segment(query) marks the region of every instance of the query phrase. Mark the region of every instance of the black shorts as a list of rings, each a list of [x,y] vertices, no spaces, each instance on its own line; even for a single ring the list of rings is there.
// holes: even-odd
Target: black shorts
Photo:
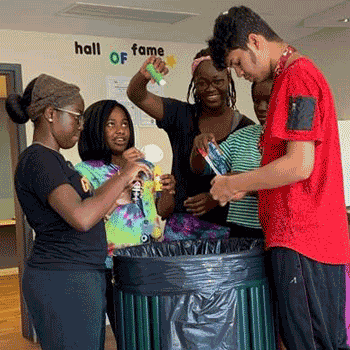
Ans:
[[[271,284],[276,320],[277,335],[279,333],[285,346],[292,350],[331,350],[350,349],[347,343],[347,337],[345,319],[345,265],[333,265],[321,263],[306,257],[292,250],[284,248],[271,248],[270,253],[270,260],[271,266],[266,267],[271,280]]]

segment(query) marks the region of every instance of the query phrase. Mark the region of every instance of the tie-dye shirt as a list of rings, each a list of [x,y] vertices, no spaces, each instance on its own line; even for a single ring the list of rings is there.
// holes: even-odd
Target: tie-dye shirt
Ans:
[[[117,246],[128,244],[140,244],[142,235],[151,235],[154,229],[158,229],[159,219],[156,209],[153,190],[154,186],[154,181],[146,181],[143,186],[143,191],[141,201],[143,206],[131,203],[120,205],[116,208],[106,223],[107,240]],[[108,179],[117,174],[120,168],[113,164],[107,164],[100,160],[92,160],[79,163],[74,167],[89,180],[95,189],[102,185]]]

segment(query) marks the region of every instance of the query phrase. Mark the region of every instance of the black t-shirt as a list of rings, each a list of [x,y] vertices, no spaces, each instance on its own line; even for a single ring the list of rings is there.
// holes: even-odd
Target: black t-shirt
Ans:
[[[107,245],[106,234],[103,219],[87,232],[79,232],[67,223],[48,203],[48,196],[54,189],[63,184],[70,184],[78,193],[82,200],[92,196],[93,192],[84,186],[80,174],[76,171],[71,163],[66,161],[60,153],[40,145],[34,144],[26,149],[20,156],[15,175],[15,188],[20,203],[30,225],[34,230],[36,234],[32,253],[27,262],[28,266],[45,269],[60,270],[77,270],[103,269],[107,253]]]
[[[189,197],[205,192],[209,192],[211,187],[210,182],[214,175],[198,175],[193,173],[190,168],[190,156],[192,149],[194,138],[200,134],[198,119],[195,118],[195,108],[192,104],[169,98],[163,98],[164,111],[164,115],[161,121],[157,121],[157,126],[163,129],[167,132],[171,145],[173,154],[172,173],[176,180],[175,207],[174,213],[186,213],[186,209],[182,203]],[[199,218],[214,223],[224,225],[226,224],[228,206],[222,207],[218,206],[208,212]],[[234,131],[255,123],[247,117],[243,116]]]

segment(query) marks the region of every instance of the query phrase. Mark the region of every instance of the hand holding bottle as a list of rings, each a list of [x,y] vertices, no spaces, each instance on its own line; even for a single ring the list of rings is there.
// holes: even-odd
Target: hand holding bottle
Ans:
[[[175,194],[175,186],[176,182],[175,181],[175,177],[171,174],[164,174],[160,176],[160,181],[162,185],[162,191],[166,191],[170,193],[168,194]]]
[[[151,178],[152,177],[152,173],[150,169],[146,164],[139,162],[131,161],[127,161],[120,172],[120,176],[124,176],[127,180],[127,187],[132,183],[135,181],[139,181],[142,173]]]
[[[143,64],[140,69],[140,73],[144,75],[147,79],[153,81],[151,82],[155,82],[155,79],[153,79],[151,74],[148,69],[147,71],[147,65],[152,64],[156,72],[161,74],[164,76],[169,72],[168,67],[167,69],[166,64],[161,58],[153,56],[149,56]]]

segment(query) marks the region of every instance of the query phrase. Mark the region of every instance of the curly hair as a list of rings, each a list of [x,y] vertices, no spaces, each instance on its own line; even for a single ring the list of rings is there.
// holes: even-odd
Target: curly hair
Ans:
[[[187,101],[189,104],[191,96],[195,103],[196,116],[200,115],[202,106],[202,104],[200,100],[196,94],[196,90],[194,82],[194,75],[193,75],[188,88],[187,97]],[[227,105],[233,108],[235,107],[236,101],[236,93],[234,81],[230,73],[231,72],[227,72],[227,75],[229,83],[228,96]],[[207,48],[198,52],[194,58],[194,60],[201,57],[210,56],[210,50],[211,49]]]
[[[283,42],[283,41],[262,18],[250,9],[244,6],[230,8],[229,11],[222,14],[216,19],[214,29],[213,37],[208,42],[210,53],[216,68],[221,70],[226,68],[225,59],[229,52],[236,49],[240,49],[247,50],[248,36],[253,33],[264,36],[267,41]]]
[[[112,157],[112,153],[107,144],[105,138],[105,126],[109,116],[113,109],[117,107],[123,110],[128,120],[130,132],[130,138],[126,149],[133,147],[135,143],[134,132],[134,128],[130,114],[125,106],[114,100],[101,100],[94,103],[87,108],[84,114],[84,129],[82,130],[78,144],[78,151],[80,156],[83,161],[92,160],[102,160],[108,164],[111,162]]]

